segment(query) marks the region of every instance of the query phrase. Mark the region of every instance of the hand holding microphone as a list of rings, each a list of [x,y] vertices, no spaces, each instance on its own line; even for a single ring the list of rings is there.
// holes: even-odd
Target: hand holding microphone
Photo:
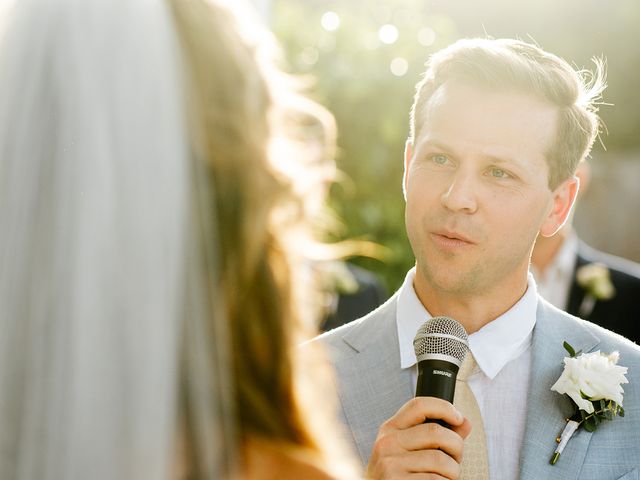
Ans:
[[[414,341],[418,363],[418,379],[415,398],[411,399],[380,427],[367,468],[367,478],[385,479],[404,478],[411,473],[433,473],[449,479],[459,478],[463,447],[463,441],[471,431],[470,423],[455,408],[452,404],[457,372],[468,350],[467,335],[460,323],[446,317],[437,317],[427,321],[419,330]]]

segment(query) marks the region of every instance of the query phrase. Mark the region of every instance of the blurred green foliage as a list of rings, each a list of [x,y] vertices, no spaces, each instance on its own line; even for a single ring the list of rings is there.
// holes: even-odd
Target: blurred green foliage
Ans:
[[[592,56],[604,56],[608,61],[609,85],[604,101],[615,105],[603,107],[601,113],[609,132],[603,138],[608,150],[634,149],[640,145],[640,101],[636,88],[640,83],[640,2],[636,0],[577,0],[522,2],[510,0],[402,0],[373,2],[364,0],[273,0],[271,25],[283,46],[292,71],[298,74],[311,74],[316,80],[311,92],[334,113],[339,128],[337,165],[347,178],[333,188],[330,199],[334,209],[343,220],[344,228],[335,234],[337,238],[359,238],[374,241],[386,247],[387,252],[382,260],[359,258],[355,262],[378,273],[383,279],[389,291],[394,291],[414,261],[404,230],[404,201],[402,195],[403,150],[408,131],[408,115],[416,83],[419,79],[429,54],[462,37],[476,36],[511,37],[534,41],[544,48],[561,56],[579,68],[590,68]],[[395,25],[398,39],[388,44],[381,40],[380,28],[384,25]],[[388,41],[393,40],[394,27],[387,27]],[[323,18],[327,11],[338,15]],[[395,58],[395,64],[395,75],[390,67]]]

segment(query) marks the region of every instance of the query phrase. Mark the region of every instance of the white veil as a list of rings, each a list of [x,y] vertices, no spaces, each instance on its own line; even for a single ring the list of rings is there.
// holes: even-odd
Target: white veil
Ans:
[[[180,380],[187,388],[193,423],[202,428],[194,434],[212,457],[198,459],[207,465],[210,478],[218,478],[227,456],[218,412],[227,407],[225,401],[211,392],[227,392],[224,331],[208,332],[212,299],[200,261],[202,248],[215,251],[213,238],[201,238],[194,206],[194,167],[188,144],[178,42],[167,3],[160,0],[17,0],[4,14],[0,44],[0,478],[21,480],[74,479],[167,479],[174,462]]]

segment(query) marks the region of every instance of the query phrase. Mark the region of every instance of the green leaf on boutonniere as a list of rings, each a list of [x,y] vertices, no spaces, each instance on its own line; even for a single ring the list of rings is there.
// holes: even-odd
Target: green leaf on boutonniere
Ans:
[[[570,358],[574,358],[582,354],[582,350],[578,350],[576,353],[575,349],[567,342],[565,341],[564,340],[563,345],[565,349],[569,354]]]
[[[590,432],[594,432],[597,428],[597,421],[596,416],[590,416],[584,420],[583,425],[586,431]]]
[[[563,344],[563,346],[572,358],[576,356],[576,353],[574,349],[568,342],[564,341]]]

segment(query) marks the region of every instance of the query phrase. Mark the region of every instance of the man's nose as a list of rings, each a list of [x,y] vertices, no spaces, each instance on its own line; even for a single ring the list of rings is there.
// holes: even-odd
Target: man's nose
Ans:
[[[474,213],[477,209],[477,180],[471,172],[466,172],[459,170],[449,178],[449,182],[446,186],[441,198],[442,205],[449,210],[454,211],[460,211],[466,213]]]

